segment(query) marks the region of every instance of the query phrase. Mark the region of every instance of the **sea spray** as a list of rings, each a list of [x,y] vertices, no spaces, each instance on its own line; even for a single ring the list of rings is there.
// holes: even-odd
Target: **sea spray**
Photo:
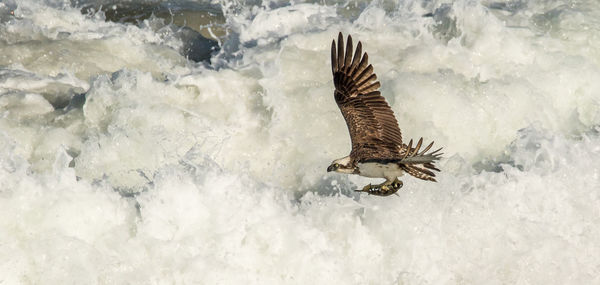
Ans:
[[[457,1],[450,4],[434,1],[323,3],[246,3],[221,1],[224,32],[220,50],[207,62],[195,63],[183,53],[184,40],[158,17],[134,22],[117,22],[102,12],[82,13],[80,6],[62,1],[22,1],[0,11],[0,224],[0,280],[6,283],[121,283],[136,284],[159,283],[347,284],[496,283],[575,284],[598,283],[600,229],[598,225],[600,137],[598,45],[600,5],[593,3],[564,3],[560,1],[500,2]],[[350,142],[345,123],[334,101],[329,58],[330,41],[341,31],[362,42],[382,86],[381,90],[394,111],[406,140],[422,136],[445,148],[438,184],[405,177],[399,196],[383,198],[356,194],[352,190],[377,180],[326,173],[330,160],[349,154]]]

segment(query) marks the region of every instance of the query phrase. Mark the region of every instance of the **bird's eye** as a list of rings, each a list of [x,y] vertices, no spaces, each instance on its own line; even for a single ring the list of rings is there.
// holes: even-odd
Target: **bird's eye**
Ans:
[[[339,164],[337,163],[335,163],[334,166],[335,168],[339,168]]]

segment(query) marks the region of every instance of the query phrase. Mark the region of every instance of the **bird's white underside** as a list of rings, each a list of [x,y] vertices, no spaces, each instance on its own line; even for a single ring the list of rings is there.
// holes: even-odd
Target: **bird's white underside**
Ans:
[[[367,163],[358,163],[359,171],[360,171],[359,175],[372,178],[385,178],[390,181],[392,181],[398,177],[403,176],[404,172],[398,165],[394,163],[382,164],[375,162],[371,162]]]

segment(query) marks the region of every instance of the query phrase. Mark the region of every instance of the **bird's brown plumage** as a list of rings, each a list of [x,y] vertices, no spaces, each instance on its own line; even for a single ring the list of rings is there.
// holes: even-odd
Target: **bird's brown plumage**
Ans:
[[[352,147],[350,155],[353,164],[372,161],[382,161],[398,163],[401,168],[408,173],[420,179],[435,181],[434,174],[431,170],[440,171],[431,163],[440,157],[437,150],[428,154],[424,153],[432,147],[432,142],[424,151],[419,152],[422,142],[421,138],[416,147],[412,148],[412,139],[408,146],[402,143],[402,135],[396,119],[392,110],[378,90],[380,86],[372,66],[368,62],[368,54],[362,52],[362,45],[359,41],[353,54],[352,38],[348,35],[346,47],[344,50],[343,34],[339,32],[338,44],[332,40],[331,56],[333,79],[335,87],[334,97],[347,124],[351,139]]]

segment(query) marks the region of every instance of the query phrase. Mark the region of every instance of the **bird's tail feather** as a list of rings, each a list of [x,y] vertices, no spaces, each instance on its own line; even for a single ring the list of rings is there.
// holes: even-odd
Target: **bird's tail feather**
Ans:
[[[410,165],[400,164],[400,168],[406,172],[407,173],[417,178],[424,180],[432,181],[437,182],[435,178],[435,173],[434,173],[426,168],[425,164],[421,164],[425,167],[421,167],[416,165]],[[436,169],[437,171],[437,168],[429,168],[432,169]]]
[[[399,162],[399,166],[407,173],[422,180],[435,181],[435,173],[431,171],[441,171],[433,165],[435,161],[440,159],[443,153],[440,153],[441,148],[431,152],[427,153],[432,147],[434,142],[431,143],[421,151],[420,150],[423,140],[421,137],[414,148],[412,147],[413,141],[411,140],[406,148],[403,147],[405,151],[402,158]]]

